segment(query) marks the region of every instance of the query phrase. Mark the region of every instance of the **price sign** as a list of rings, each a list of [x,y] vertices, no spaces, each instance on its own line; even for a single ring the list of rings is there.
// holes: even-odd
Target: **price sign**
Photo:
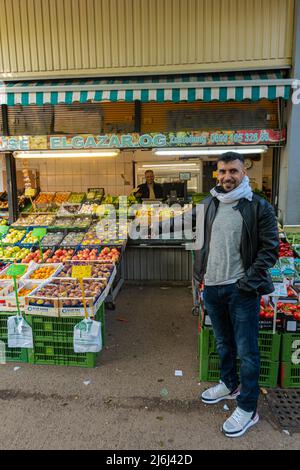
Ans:
[[[79,280],[82,292],[83,304],[84,306],[85,318],[88,319],[88,314],[86,306],[86,302],[85,298],[83,280],[85,278],[91,278],[92,266],[88,265],[89,266],[81,265],[76,265],[72,267],[72,278],[75,278]]]
[[[34,197],[36,194],[36,189],[32,188],[29,188],[25,189],[25,196],[28,197]]]
[[[47,232],[47,229],[45,228],[34,228],[32,231],[32,236],[38,238],[39,240],[45,236]]]
[[[0,241],[2,249],[3,249],[3,244],[2,239],[4,236],[5,235],[6,235],[9,229],[9,227],[7,226],[0,226],[0,239],[1,239]]]
[[[14,289],[16,300],[17,307],[17,311],[19,316],[21,315],[20,310],[18,295],[17,277],[19,277],[23,275],[26,271],[26,266],[24,265],[12,264],[8,269],[6,273],[8,275],[13,277],[14,285]]]
[[[25,265],[17,264],[12,264],[8,269],[6,273],[7,275],[15,277],[22,276],[26,271],[26,267]]]
[[[91,264],[87,266],[83,265],[76,265],[72,267],[72,277],[78,279],[91,278],[92,268]]]
[[[47,231],[47,229],[45,228],[34,228],[32,231],[32,236],[37,238],[38,240],[40,255],[42,261],[43,259],[43,255],[41,243],[41,239],[46,235]]]
[[[287,297],[287,288],[285,284],[281,283],[274,283],[274,287],[275,289],[270,295],[274,297]]]

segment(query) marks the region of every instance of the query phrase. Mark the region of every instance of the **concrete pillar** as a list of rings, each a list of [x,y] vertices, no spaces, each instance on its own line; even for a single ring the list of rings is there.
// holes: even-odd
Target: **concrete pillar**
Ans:
[[[288,104],[287,113],[287,144],[281,155],[280,187],[279,198],[279,217],[284,224],[293,225],[300,225],[300,104],[293,104],[292,102]],[[294,31],[293,56],[293,68],[290,76],[300,80],[300,0],[295,0]]]

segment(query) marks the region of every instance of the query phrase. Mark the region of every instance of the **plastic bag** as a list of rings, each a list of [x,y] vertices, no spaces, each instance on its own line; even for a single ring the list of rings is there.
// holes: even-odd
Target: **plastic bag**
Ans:
[[[7,324],[8,336],[8,348],[33,348],[33,336],[31,327],[22,316],[16,316],[12,316],[8,318]]]
[[[102,341],[101,322],[96,321],[89,319],[84,319],[74,327],[74,334],[73,338],[74,352],[77,353],[93,352],[97,352],[101,351],[102,347]]]

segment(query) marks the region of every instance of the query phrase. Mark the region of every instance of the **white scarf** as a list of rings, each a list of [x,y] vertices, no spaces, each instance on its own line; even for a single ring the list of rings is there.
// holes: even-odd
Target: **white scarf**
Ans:
[[[210,192],[212,196],[217,198],[220,202],[225,203],[232,203],[243,198],[247,199],[252,202],[253,194],[252,190],[249,184],[249,180],[248,176],[245,175],[241,182],[239,186],[233,190],[229,192],[218,192],[216,189],[218,186],[212,189]]]

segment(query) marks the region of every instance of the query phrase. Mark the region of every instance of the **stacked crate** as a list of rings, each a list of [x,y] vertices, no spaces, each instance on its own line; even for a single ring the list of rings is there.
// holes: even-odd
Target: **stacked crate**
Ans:
[[[259,385],[266,387],[273,387],[277,386],[279,366],[280,348],[281,336],[278,332],[274,334],[270,331],[259,331],[259,347],[261,359],[260,364],[260,372]],[[212,328],[202,327],[200,331],[199,338],[199,381],[210,381],[217,382],[220,378],[220,369],[219,358],[217,353],[215,337]],[[238,369],[239,371],[240,364],[238,359]]]
[[[281,360],[280,369],[280,381],[281,387],[286,388],[300,388],[300,332],[298,333],[284,333],[282,336]]]
[[[26,315],[27,322],[31,325],[33,332],[33,337],[34,349],[28,349],[28,362],[32,364],[43,364],[88,367],[95,367],[97,359],[101,352],[95,353],[74,353],[73,340],[74,328],[82,319],[82,317],[50,317],[44,316]],[[102,342],[103,347],[105,343],[105,312],[103,303],[100,307],[95,316],[95,320],[101,322]]]
[[[0,317],[0,350],[1,362],[21,362],[26,363],[28,359],[27,349],[21,348],[8,348],[7,343],[8,336],[7,329],[7,321],[9,317],[17,313],[8,312],[10,313],[1,312]]]

